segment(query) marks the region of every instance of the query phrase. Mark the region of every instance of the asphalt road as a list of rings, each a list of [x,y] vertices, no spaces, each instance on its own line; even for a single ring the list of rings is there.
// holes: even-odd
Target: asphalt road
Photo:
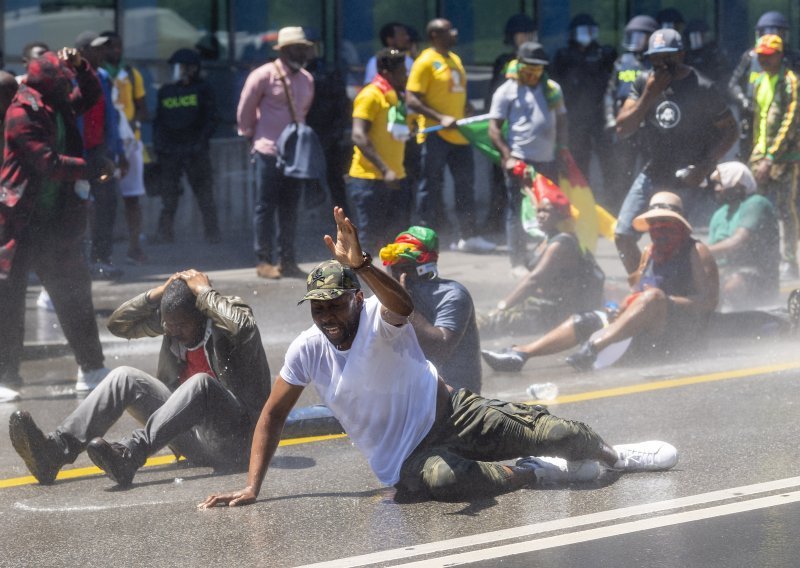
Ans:
[[[391,490],[380,486],[348,438],[341,436],[294,440],[280,447],[258,502],[250,507],[201,511],[194,506],[209,493],[243,487],[246,474],[214,476],[209,469],[188,467],[163,452],[137,474],[132,487],[121,491],[94,469],[85,454],[51,487],[35,485],[3,433],[0,441],[0,566],[407,566],[678,566],[797,566],[800,481],[795,450],[800,428],[796,392],[800,366],[796,338],[752,337],[715,338],[701,356],[647,367],[612,368],[589,374],[575,374],[556,356],[529,363],[521,374],[495,374],[485,367],[484,394],[510,400],[527,400],[526,386],[547,379],[559,385],[559,398],[549,404],[553,414],[588,422],[612,444],[663,438],[677,446],[681,460],[671,472],[607,475],[598,482],[527,490],[469,503],[397,503]],[[23,401],[0,405],[0,424],[16,409],[29,409],[44,429],[52,429],[78,402],[71,391],[75,361],[59,352],[53,319],[34,308],[35,290],[29,296],[28,345],[38,345],[40,358],[25,361]],[[258,282],[251,268],[213,270],[212,277],[218,289],[246,296],[255,307],[273,374],[278,372],[287,343],[310,323],[306,306],[296,307],[302,281]],[[440,263],[443,275],[463,281],[473,294],[479,310],[487,310],[510,285],[503,257],[445,253]],[[131,271],[121,283],[95,285],[96,304],[101,318],[119,302],[151,285],[173,268]],[[108,365],[128,364],[154,370],[157,341],[120,342],[103,335]],[[610,288],[624,289],[611,249],[603,244],[598,257],[610,275]],[[114,440],[135,425],[126,415],[107,436]],[[203,260],[188,253],[179,259],[204,269]],[[483,342],[495,347],[509,344],[508,337]],[[313,392],[306,392],[300,404],[316,403]],[[214,258],[229,254],[223,247]]]

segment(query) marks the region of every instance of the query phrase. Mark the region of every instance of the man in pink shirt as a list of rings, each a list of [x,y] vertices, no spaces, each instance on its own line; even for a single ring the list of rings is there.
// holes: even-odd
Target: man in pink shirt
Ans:
[[[257,273],[261,278],[300,277],[305,278],[306,274],[296,264],[294,245],[298,206],[302,180],[286,177],[278,170],[276,142],[284,128],[294,120],[304,122],[314,96],[314,82],[311,74],[304,69],[312,43],[307,40],[301,27],[286,27],[279,30],[276,48],[279,52],[279,58],[254,70],[248,77],[241,94],[237,112],[239,134],[251,139],[256,161],[259,189],[254,218],[254,245],[257,258]]]

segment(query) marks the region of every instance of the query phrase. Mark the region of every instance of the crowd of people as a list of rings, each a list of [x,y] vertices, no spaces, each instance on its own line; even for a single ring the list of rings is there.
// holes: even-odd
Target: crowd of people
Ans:
[[[544,407],[481,398],[480,335],[542,335],[529,343],[481,353],[490,368],[518,372],[528,359],[579,347],[566,361],[579,372],[607,364],[601,354],[615,347],[629,357],[671,356],[703,347],[712,315],[721,306],[734,311],[775,303],[780,277],[797,277],[797,180],[799,159],[796,76],[786,46],[789,24],[770,11],[758,21],[758,38],[746,61],[757,66],[744,90],[734,75],[736,113],[719,70],[720,55],[698,21],[685,27],[675,9],[653,17],[638,14],[626,25],[623,55],[598,43],[598,25],[584,13],[569,23],[569,44],[550,60],[529,18],[514,16],[505,30],[515,53],[499,59],[485,120],[487,150],[496,160],[514,289],[488,314],[477,314],[467,287],[439,275],[440,234],[448,234],[456,251],[489,252],[497,246],[480,234],[475,198],[473,141],[458,128],[475,113],[467,97],[467,74],[455,50],[457,32],[446,18],[431,19],[425,30],[430,47],[417,52],[409,28],[393,21],[381,30],[382,47],[367,67],[368,81],[351,105],[351,166],[344,190],[331,187],[337,235],[323,238],[333,257],[308,273],[297,265],[295,237],[303,192],[314,182],[328,187],[333,146],[305,123],[318,95],[314,76],[306,68],[313,45],[301,26],[284,27],[277,33],[277,58],[251,71],[236,109],[239,133],[250,140],[258,179],[253,235],[256,275],[264,279],[305,278],[313,325],[293,342],[273,383],[252,309],[241,298],[220,295],[203,272],[185,270],[118,307],[108,322],[110,332],[125,339],[164,336],[156,377],[131,367],[105,368],[91,297],[91,274],[120,277],[110,258],[117,190],[123,195],[129,231],[128,261],[142,263],[140,197],[144,192],[140,121],[148,117],[140,73],[124,63],[117,34],[86,32],[56,54],[40,43],[26,48],[26,77],[0,76],[0,102],[5,129],[0,210],[0,369],[0,384],[19,387],[27,274],[35,270],[49,296],[79,366],[76,390],[90,393],[53,432],[43,433],[26,410],[11,415],[11,442],[37,481],[47,484],[83,451],[119,485],[129,485],[149,455],[167,446],[190,461],[220,470],[249,470],[246,489],[210,496],[201,506],[248,504],[257,498],[286,420],[305,387],[311,384],[353,440],[380,481],[408,493],[448,500],[492,495],[549,481],[595,480],[606,468],[624,471],[668,469],[677,462],[677,450],[663,441],[611,446],[586,424],[553,416]],[[213,91],[202,76],[200,54],[183,48],[171,56],[172,80],[158,89],[153,145],[161,168],[158,241],[173,242],[181,175],[185,173],[200,207],[207,244],[221,240],[211,180],[209,142],[218,121]],[[596,158],[603,177],[601,200],[618,215],[613,238],[631,287],[621,305],[604,304],[604,276],[589,247],[576,235],[576,223],[595,211],[579,210],[557,181],[573,165],[587,174]],[[143,425],[116,443],[103,438],[125,409]],[[451,229],[443,203],[444,170],[454,179],[456,224]],[[714,193],[720,206],[711,218],[692,222],[702,196]],[[751,121],[738,161],[723,161],[743,131],[737,117]],[[535,209],[535,232],[524,226],[523,208]],[[89,258],[83,252],[87,223],[92,237]],[[789,311],[796,325],[800,310],[796,295]],[[707,245],[694,228],[709,223]],[[377,251],[386,270],[374,267],[370,251]],[[360,280],[374,293],[366,299]]]

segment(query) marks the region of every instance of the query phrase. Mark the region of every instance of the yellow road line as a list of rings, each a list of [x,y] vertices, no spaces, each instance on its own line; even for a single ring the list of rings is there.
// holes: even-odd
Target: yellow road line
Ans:
[[[640,393],[724,380],[750,377],[758,375],[775,373],[795,369],[800,369],[800,362],[793,362],[743,369],[726,371],[612,388],[567,395],[548,401],[537,400],[527,401],[531,403],[543,403],[549,405],[565,404]],[[69,479],[99,475],[104,473],[98,467],[88,467],[63,470],[58,474],[57,479]],[[346,434],[328,435],[282,440],[279,446],[289,446],[345,438]],[[33,476],[25,476],[16,478],[0,479],[0,489],[38,483]],[[172,455],[149,457],[144,467],[148,467],[168,464],[176,462]]]
[[[776,373],[787,370],[800,369],[800,362],[792,362],[744,369],[725,371],[701,375],[630,385],[626,386],[567,395],[549,401],[535,400],[529,402],[542,403],[549,405],[572,403],[611,397],[621,396],[697,384],[732,379],[749,377],[764,374]]]
[[[102,470],[94,466],[87,467],[66,469],[59,472],[56,479],[60,480],[94,476],[105,474]],[[329,435],[288,439],[280,442],[280,446],[288,446],[336,439],[346,437],[346,434]],[[25,476],[21,477],[6,479],[0,479],[0,489],[25,485],[38,484],[37,480],[32,476]],[[176,463],[174,455],[164,455],[162,456],[155,456],[148,459],[143,467],[151,467]],[[185,459],[181,456],[180,460]]]

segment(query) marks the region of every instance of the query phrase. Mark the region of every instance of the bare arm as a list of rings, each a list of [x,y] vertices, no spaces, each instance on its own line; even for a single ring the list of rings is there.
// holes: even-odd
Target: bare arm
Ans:
[[[337,234],[336,241],[329,235],[324,235],[324,240],[335,259],[345,266],[358,268],[357,274],[373,291],[383,307],[382,314],[383,319],[393,325],[403,325],[413,310],[413,303],[409,295],[399,282],[383,271],[376,269],[370,264],[362,268],[363,261],[362,250],[358,237],[357,229],[346,215],[341,207],[334,207],[334,217],[337,227]]]
[[[722,258],[746,245],[747,241],[753,236],[749,229],[741,227],[735,231],[733,235],[726,239],[717,242],[708,246],[709,250],[715,258]]]
[[[556,242],[548,245],[539,261],[531,272],[523,278],[520,282],[504,300],[506,308],[513,306],[532,295],[538,290],[552,283],[553,276],[556,272],[558,268],[558,264],[568,261],[565,254],[565,247],[560,243]]]
[[[351,138],[354,145],[358,147],[364,156],[377,167],[383,177],[384,181],[390,182],[397,179],[397,174],[387,166],[378,153],[368,135],[372,125],[370,121],[360,118],[353,118],[352,125],[352,134]]]
[[[303,387],[291,385],[279,376],[275,382],[270,395],[262,411],[254,431],[248,475],[247,485],[243,490],[221,494],[212,494],[197,506],[203,509],[211,508],[221,505],[235,506],[251,504],[256,501],[259,494],[269,465],[279,444],[283,427],[289,414],[303,391]]]
[[[414,112],[436,120],[446,128],[451,126],[455,123],[456,119],[451,116],[442,114],[426,104],[424,94],[418,92],[406,91],[406,103],[408,108]]]
[[[617,128],[617,134],[623,137],[629,136],[636,131],[648,112],[656,102],[659,96],[672,80],[669,72],[660,69],[654,71],[648,75],[642,94],[637,99],[627,98],[616,118]]]
[[[511,160],[516,161],[511,155],[511,150],[506,141],[502,133],[502,127],[505,121],[505,119],[493,118],[489,120],[488,134],[493,144],[501,154],[501,163],[505,169],[509,169],[509,163]],[[511,164],[511,168],[513,168],[513,164]]]

